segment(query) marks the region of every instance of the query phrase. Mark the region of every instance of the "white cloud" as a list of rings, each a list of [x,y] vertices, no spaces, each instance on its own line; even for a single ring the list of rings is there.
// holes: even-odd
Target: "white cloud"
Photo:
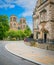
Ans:
[[[14,8],[16,6],[14,5],[10,5],[10,8]]]
[[[32,9],[32,7],[34,7],[36,0],[31,0],[33,1],[29,0],[16,0],[16,2],[15,3],[27,9]]]
[[[24,8],[25,8],[25,10],[22,14],[22,16],[25,16],[23,17],[27,16],[31,16],[35,6],[36,2],[36,0],[31,0],[33,1],[29,0],[17,0],[15,3],[20,6]]]
[[[28,16],[26,15],[30,16],[31,15],[33,10],[35,6],[36,0],[31,0],[33,1],[29,0],[3,0],[5,1],[1,0],[0,1],[0,8],[9,8],[7,7],[12,8],[16,7],[14,6],[17,5],[24,8],[25,10],[26,11],[21,14],[24,16]]]
[[[23,17],[32,16],[32,11],[26,11],[21,14]]]
[[[16,6],[10,2],[9,4],[9,0],[0,0],[0,8],[9,8],[7,7],[12,8],[14,8]]]
[[[9,7],[10,8],[14,8],[15,6],[16,5],[11,5],[7,4],[9,5],[4,4],[2,5],[0,5],[0,8],[5,8]]]

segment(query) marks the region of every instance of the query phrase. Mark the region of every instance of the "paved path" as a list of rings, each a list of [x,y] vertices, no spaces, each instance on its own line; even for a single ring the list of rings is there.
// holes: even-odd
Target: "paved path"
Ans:
[[[12,54],[5,49],[5,46],[8,42],[9,44],[13,43],[17,43],[15,42],[4,41],[0,41],[0,65],[37,65],[39,64],[35,64],[24,59],[16,56]],[[13,46],[13,48],[14,48],[14,47]]]
[[[9,51],[14,54],[18,56],[22,57],[31,61],[38,63],[42,65],[54,65],[54,51],[46,50],[32,47],[26,46],[23,41],[20,41],[15,43],[9,44],[7,44],[6,47],[8,50]]]

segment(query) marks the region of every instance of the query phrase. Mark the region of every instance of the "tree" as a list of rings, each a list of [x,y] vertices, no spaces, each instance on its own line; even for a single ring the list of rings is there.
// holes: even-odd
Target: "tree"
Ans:
[[[24,31],[26,37],[29,37],[31,34],[32,33],[30,27],[29,29],[28,25]]]
[[[17,33],[19,35],[16,35],[20,38],[19,39],[23,40],[25,36],[24,32],[22,30],[18,30]]]
[[[4,36],[5,38],[6,31],[10,30],[9,29],[8,17],[5,15],[0,15],[0,40],[3,40]]]
[[[17,36],[16,31],[12,30],[9,30],[8,32],[8,36],[9,40],[11,40],[15,39],[15,41]]]
[[[16,31],[12,30],[9,30],[8,33],[9,40],[23,40],[25,36],[24,32],[21,30]]]

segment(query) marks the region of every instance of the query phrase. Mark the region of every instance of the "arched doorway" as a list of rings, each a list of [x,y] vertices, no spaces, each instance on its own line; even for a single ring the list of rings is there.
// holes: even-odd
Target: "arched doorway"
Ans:
[[[44,43],[46,43],[47,39],[47,33],[44,33]]]
[[[46,43],[47,42],[47,38],[48,30],[47,30],[44,28],[41,29],[43,37],[43,42]]]

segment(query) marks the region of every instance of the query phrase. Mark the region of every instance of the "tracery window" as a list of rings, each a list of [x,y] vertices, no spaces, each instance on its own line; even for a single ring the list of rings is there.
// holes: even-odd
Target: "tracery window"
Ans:
[[[25,23],[25,20],[23,20],[23,23]]]
[[[16,27],[16,24],[14,22],[14,27]]]
[[[47,19],[47,11],[45,9],[40,12],[40,17],[41,21],[46,21]]]
[[[13,21],[16,21],[16,17],[15,18],[14,16]]]

